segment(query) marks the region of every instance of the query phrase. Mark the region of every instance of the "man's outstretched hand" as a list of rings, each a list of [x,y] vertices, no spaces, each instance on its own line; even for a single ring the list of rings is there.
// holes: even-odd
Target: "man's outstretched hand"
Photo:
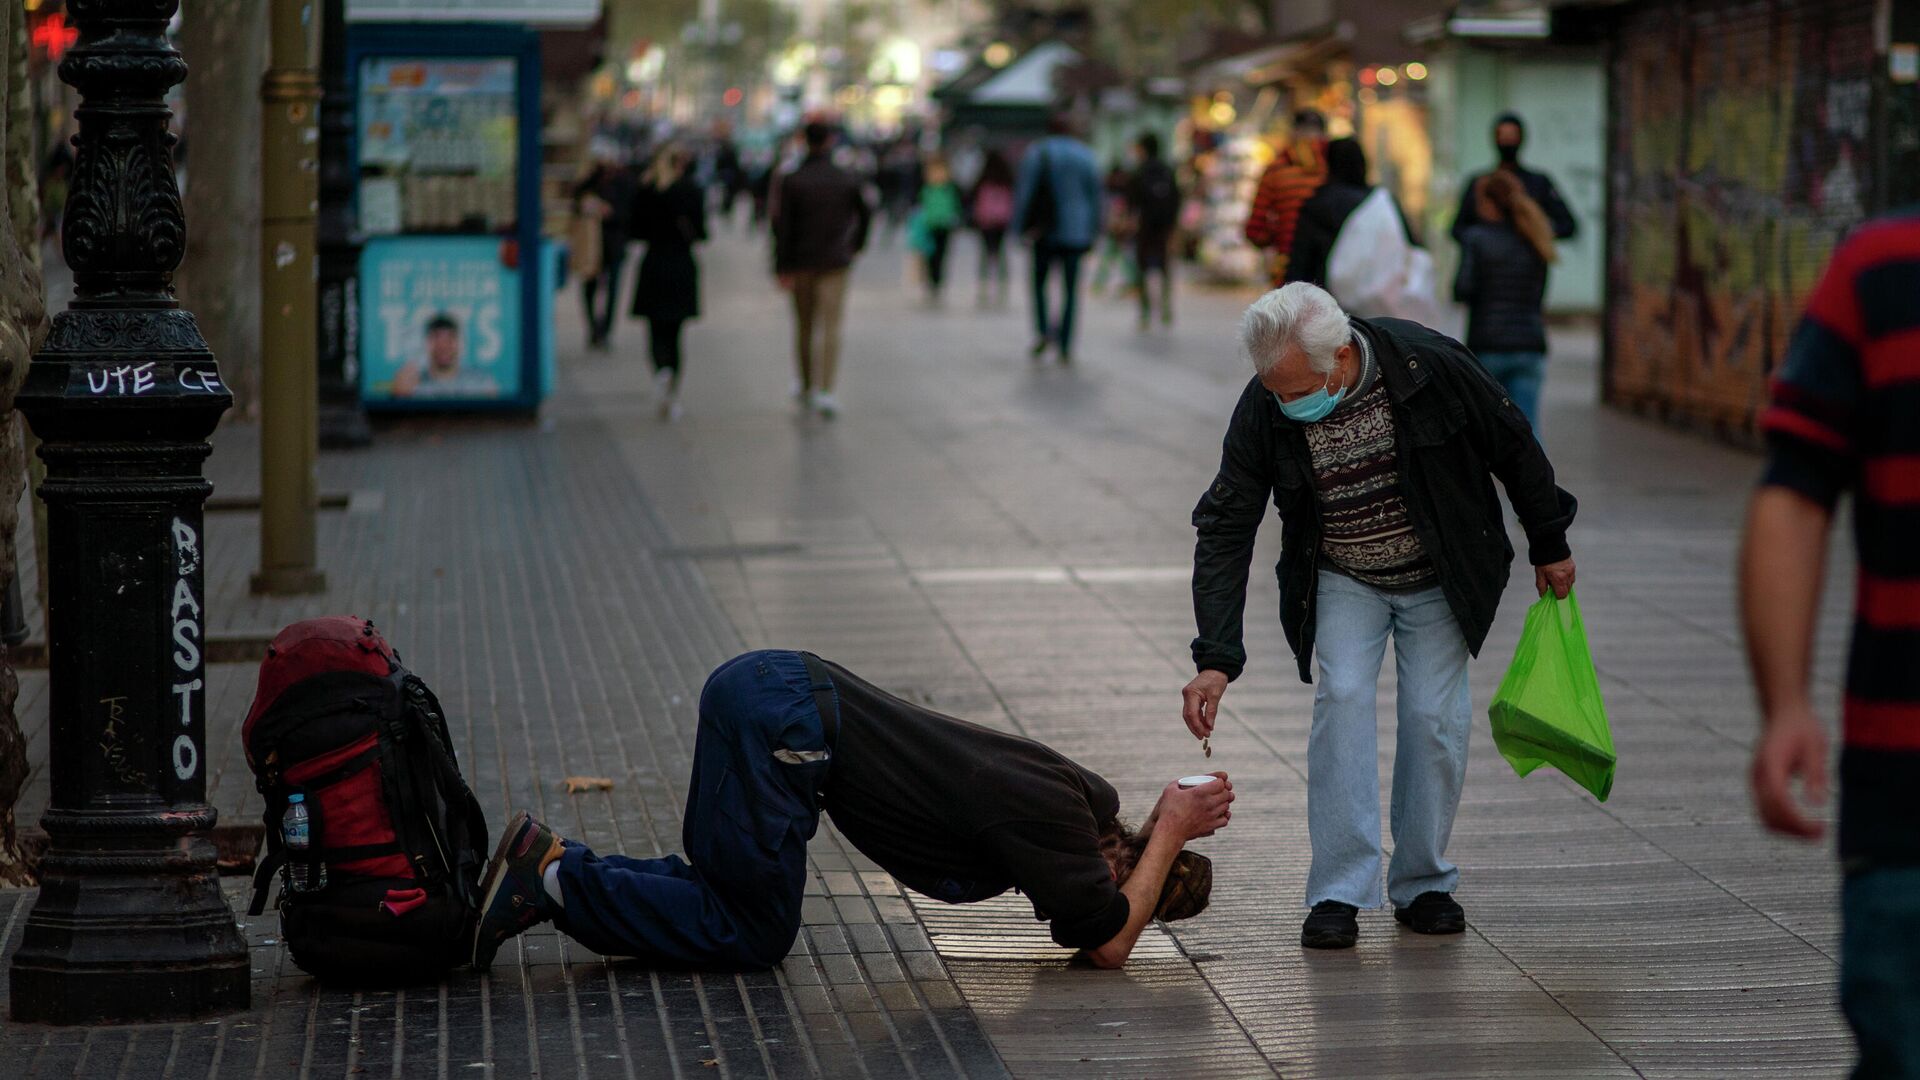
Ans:
[[[1817,805],[1825,802],[1827,791],[1827,735],[1810,707],[1796,706],[1769,717],[1761,740],[1756,749],[1749,777],[1756,810],[1769,830],[1811,840],[1823,835],[1823,824],[1806,816],[1801,803]],[[1801,781],[1805,800],[1795,800],[1791,785],[1796,777]]]
[[[1214,772],[1219,782],[1183,789],[1176,780],[1165,788],[1152,814],[1154,832],[1170,830],[1184,842],[1213,834],[1230,820],[1230,806],[1234,798],[1232,785],[1225,772]]]
[[[1196,739],[1209,737],[1214,729],[1218,707],[1229,681],[1225,673],[1215,670],[1205,670],[1196,675],[1182,691],[1184,723]]]

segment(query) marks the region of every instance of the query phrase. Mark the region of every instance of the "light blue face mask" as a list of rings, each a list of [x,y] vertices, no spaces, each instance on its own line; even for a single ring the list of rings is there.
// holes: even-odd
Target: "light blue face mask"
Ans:
[[[1281,400],[1277,392],[1274,397],[1284,415],[1291,420],[1302,423],[1312,423],[1323,419],[1335,409],[1346,394],[1346,386],[1332,393],[1324,386],[1291,402]],[[1328,376],[1328,385],[1332,377],[1331,371]]]

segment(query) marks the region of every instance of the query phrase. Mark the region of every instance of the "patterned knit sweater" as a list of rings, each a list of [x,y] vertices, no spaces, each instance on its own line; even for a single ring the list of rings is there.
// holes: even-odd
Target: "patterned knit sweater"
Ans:
[[[1364,335],[1354,335],[1362,353],[1362,368],[1354,396],[1320,421],[1302,426],[1312,460],[1315,487],[1322,523],[1322,553],[1329,567],[1372,587],[1403,592],[1430,586],[1436,578],[1434,568],[1411,524],[1406,502],[1400,489],[1394,423],[1390,402]]]

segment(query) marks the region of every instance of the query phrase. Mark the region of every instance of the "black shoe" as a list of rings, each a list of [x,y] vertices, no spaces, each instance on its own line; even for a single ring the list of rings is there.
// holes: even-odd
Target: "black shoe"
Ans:
[[[1358,932],[1355,906],[1332,900],[1324,900],[1315,904],[1302,926],[1301,943],[1304,948],[1331,949],[1351,948],[1356,944]]]
[[[1041,337],[1034,342],[1030,347],[1030,354],[1033,358],[1038,359],[1045,353],[1048,348],[1050,343],[1047,338]]]
[[[1395,920],[1417,933],[1436,935],[1463,933],[1466,924],[1462,907],[1447,893],[1436,891],[1421,893],[1408,907],[1395,906]]]

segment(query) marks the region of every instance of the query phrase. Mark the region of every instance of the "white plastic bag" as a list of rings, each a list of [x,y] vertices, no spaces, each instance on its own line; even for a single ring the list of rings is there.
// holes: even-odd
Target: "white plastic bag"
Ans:
[[[1385,187],[1376,187],[1345,220],[1329,254],[1327,276],[1328,290],[1351,315],[1400,317],[1429,325],[1438,320],[1438,307],[1434,297],[1434,269],[1430,254],[1408,242],[1399,210]]]

